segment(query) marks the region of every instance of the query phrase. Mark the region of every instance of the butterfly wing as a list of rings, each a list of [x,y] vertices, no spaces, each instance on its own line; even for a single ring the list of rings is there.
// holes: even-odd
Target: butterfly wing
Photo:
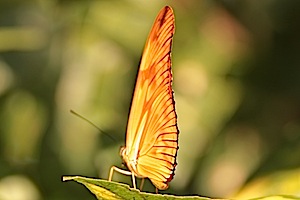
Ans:
[[[178,134],[177,119],[174,102],[172,87],[171,56],[171,48],[174,31],[174,16],[172,8],[165,6],[159,13],[154,23],[146,43],[143,54],[136,83],[127,127],[126,144],[126,155],[124,160],[130,170],[134,172],[137,176],[144,177],[148,177],[157,188],[162,190],[168,188],[168,183],[173,177],[176,164],[176,158],[178,147]]]

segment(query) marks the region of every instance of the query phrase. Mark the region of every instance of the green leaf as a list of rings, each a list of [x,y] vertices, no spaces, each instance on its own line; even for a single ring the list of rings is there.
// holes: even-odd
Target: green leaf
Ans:
[[[61,180],[66,181],[72,180],[82,184],[86,187],[100,200],[115,200],[130,199],[138,200],[143,199],[152,200],[150,199],[157,200],[177,200],[181,199],[188,200],[217,200],[209,198],[197,196],[178,196],[162,194],[155,194],[143,192],[137,189],[130,188],[128,185],[120,183],[112,182],[106,180],[89,178],[77,176],[63,176]],[[293,200],[297,199],[300,200],[299,198],[293,196],[283,195],[274,195],[276,196],[263,197],[259,198],[255,198],[255,200]]]
[[[85,186],[98,198],[96,199],[102,199],[106,200],[107,199],[111,200],[128,199],[133,199],[137,200],[142,199],[169,200],[183,199],[190,200],[209,200],[209,198],[194,196],[178,197],[171,195],[154,194],[150,193],[141,192],[137,189],[130,188],[128,185],[120,183],[112,182],[106,180],[89,178],[77,176],[64,176],[62,181],[66,181],[73,180],[84,185]]]

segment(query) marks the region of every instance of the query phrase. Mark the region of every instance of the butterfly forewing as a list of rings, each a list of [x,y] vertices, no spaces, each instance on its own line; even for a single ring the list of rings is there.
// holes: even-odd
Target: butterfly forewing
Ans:
[[[127,128],[126,143],[126,153],[123,157],[129,169],[137,176],[149,178],[158,189],[167,189],[168,183],[173,177],[176,164],[176,158],[178,147],[178,138],[177,117],[175,111],[175,106],[172,88],[171,55],[171,48],[174,31],[174,15],[172,9],[167,6],[161,10],[156,19],[147,40],[144,50],[135,87]]]

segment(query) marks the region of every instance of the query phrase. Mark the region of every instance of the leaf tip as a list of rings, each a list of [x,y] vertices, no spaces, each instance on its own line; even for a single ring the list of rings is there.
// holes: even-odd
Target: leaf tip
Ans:
[[[66,181],[73,180],[78,176],[62,176],[62,181]]]

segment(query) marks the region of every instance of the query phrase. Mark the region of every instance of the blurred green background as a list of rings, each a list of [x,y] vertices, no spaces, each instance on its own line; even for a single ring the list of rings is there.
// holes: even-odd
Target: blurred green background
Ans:
[[[173,47],[173,66],[175,98],[180,132],[179,142],[178,165],[168,193],[183,195],[195,194],[204,196],[242,199],[274,194],[300,194],[300,1],[290,0],[267,0],[263,1],[243,0],[216,0],[212,1],[196,0],[94,0],[0,0],[0,200],[79,199],[95,199],[83,186],[71,182],[61,183],[61,175],[79,175],[107,179],[111,165],[122,166],[118,148],[124,144],[127,119],[138,65],[144,44],[153,22],[160,9],[167,4],[173,7],[176,19],[176,31]],[[71,108],[95,123],[115,140],[111,139],[84,121],[69,113]],[[113,180],[131,184],[131,178],[116,174]],[[156,191],[148,181],[145,191]]]

